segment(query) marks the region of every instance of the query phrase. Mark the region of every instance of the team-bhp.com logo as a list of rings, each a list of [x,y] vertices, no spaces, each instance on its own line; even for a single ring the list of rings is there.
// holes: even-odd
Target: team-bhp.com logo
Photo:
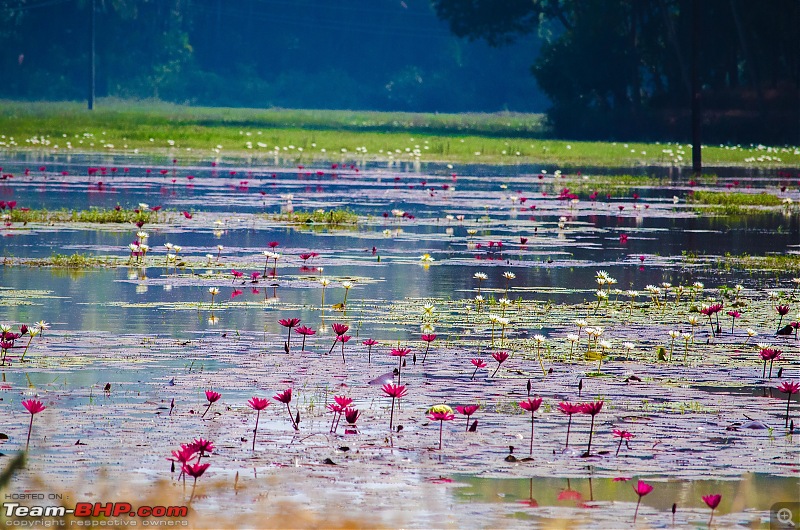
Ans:
[[[136,517],[145,519],[138,522],[143,526],[170,526],[187,525],[188,521],[175,519],[188,517],[188,506],[152,506],[146,505],[135,507],[131,504],[126,502],[104,503],[77,503],[73,509],[69,509],[63,506],[44,506],[38,505],[28,506],[13,502],[5,502],[3,506],[3,512],[6,518],[5,526],[25,527],[35,525],[25,524],[35,521],[28,521],[19,518],[47,517],[54,518],[74,517],[68,523],[72,526],[97,526],[98,521],[89,520],[89,518],[118,518],[116,526],[136,526],[137,520],[124,519]],[[55,522],[49,526],[67,526],[65,521]],[[111,521],[104,521],[107,527]]]

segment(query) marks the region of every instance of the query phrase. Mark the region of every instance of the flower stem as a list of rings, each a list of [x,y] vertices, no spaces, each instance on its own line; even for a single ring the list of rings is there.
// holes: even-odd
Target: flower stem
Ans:
[[[294,429],[297,430],[299,430],[297,424],[296,424],[293,416],[292,415],[289,403],[286,403],[287,408],[287,412],[289,413],[290,420]]]
[[[204,417],[209,410],[213,402],[209,402],[206,409],[202,415],[201,414],[201,418],[205,418]]]
[[[529,455],[532,456],[532,450],[534,434],[534,413],[532,410],[531,415],[531,434],[529,448]]]
[[[440,424],[439,443],[439,449],[441,452],[442,446],[442,436],[443,424],[443,420],[440,420]]]
[[[33,335],[31,335],[23,353],[23,354],[20,359],[20,362],[23,362],[25,356],[33,338]]]
[[[426,345],[426,349],[423,356],[422,363],[420,363],[424,365],[427,355],[430,346],[430,342],[427,342]]]
[[[569,444],[569,437],[571,425],[571,419],[572,415],[570,413],[568,421],[568,425],[566,439],[565,449],[568,448]]]
[[[789,417],[789,412],[791,400],[792,393],[789,393],[787,401],[786,414],[785,423],[785,427],[788,427]]]
[[[476,366],[471,377],[471,381],[472,379],[473,381],[476,374],[478,367]]]
[[[633,522],[635,523],[638,513],[639,506],[641,501],[641,496],[638,497],[640,498],[638,498],[635,512]]]
[[[616,451],[615,456],[618,456],[619,452],[621,448],[621,445],[623,441],[623,439],[621,436],[620,439],[617,450]]]
[[[29,426],[29,430],[27,436],[26,446],[25,450],[27,451],[29,446],[30,437],[31,435],[33,418],[33,414],[31,414],[31,416]],[[787,406],[787,410],[788,412],[788,408]],[[791,393],[790,396],[791,398]]]
[[[261,410],[257,411],[257,420],[255,425],[253,441],[252,446],[252,450],[254,451],[255,450],[255,446],[257,434],[258,425],[260,416],[260,411]]]
[[[395,402],[395,398],[393,396],[392,401],[390,416],[390,432],[392,431],[393,419],[394,406]]]
[[[590,455],[593,433],[594,415],[592,415],[591,419],[590,434],[587,451],[587,456],[589,456]]]
[[[341,348],[341,353],[344,365],[345,363],[346,365],[346,360],[344,354],[344,341],[342,341]]]

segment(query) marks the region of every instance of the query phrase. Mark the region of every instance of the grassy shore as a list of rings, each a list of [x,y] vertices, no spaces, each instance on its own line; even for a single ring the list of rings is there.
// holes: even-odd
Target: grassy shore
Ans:
[[[669,165],[689,167],[692,148],[686,144],[662,143],[582,142],[551,139],[543,115],[510,113],[480,114],[438,114],[308,110],[208,108],[182,106],[156,102],[131,102],[102,99],[91,113],[81,103],[0,102],[0,150],[30,149],[62,151],[169,154],[180,159],[213,156],[236,157],[279,157],[305,163],[316,161],[411,160],[468,163],[512,164],[529,163],[555,164],[561,167],[624,167],[642,165]],[[706,146],[703,150],[704,165],[738,165],[754,167],[800,167],[800,150],[794,147],[738,146]]]

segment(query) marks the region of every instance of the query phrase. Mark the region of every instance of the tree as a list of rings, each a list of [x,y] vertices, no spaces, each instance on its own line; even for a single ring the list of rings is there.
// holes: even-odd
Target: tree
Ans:
[[[531,67],[534,77],[553,103],[547,114],[556,134],[575,138],[688,139],[692,91],[692,5],[696,4],[701,25],[697,45],[697,71],[702,90],[704,127],[711,141],[747,141],[800,142],[799,51],[793,32],[800,21],[800,3],[795,0],[775,0],[767,4],[740,0],[513,0],[502,3],[502,10],[493,0],[433,0],[438,16],[447,21],[454,34],[471,39],[483,39],[493,46],[502,46],[534,30],[547,39]]]

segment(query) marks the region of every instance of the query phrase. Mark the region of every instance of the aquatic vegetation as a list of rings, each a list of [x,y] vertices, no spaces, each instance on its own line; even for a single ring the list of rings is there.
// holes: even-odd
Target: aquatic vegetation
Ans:
[[[272,403],[268,399],[261,398],[254,396],[247,403],[251,408],[257,411],[257,417],[255,425],[253,432],[252,450],[255,451],[255,447],[258,431],[258,427],[260,416],[260,412]]]
[[[291,343],[291,330],[300,323],[300,318],[290,318],[288,319],[281,319],[278,321],[280,325],[287,328],[287,339],[285,343],[285,350],[287,354],[290,353]],[[305,342],[305,337],[306,333],[303,333],[304,338],[303,346]]]
[[[11,210],[9,221],[13,223],[85,223],[108,224],[132,224],[141,223],[146,224],[159,222],[160,218],[159,213],[145,209],[104,208],[94,207],[86,210],[54,210],[19,208]]]
[[[625,430],[615,429],[612,432],[613,436],[619,438],[618,445],[614,456],[618,456],[623,442],[625,442],[628,448],[628,443],[634,436],[633,434]]]
[[[301,351],[305,351],[305,347],[306,339],[309,336],[315,335],[316,331],[310,327],[304,326],[299,326],[295,329],[297,333],[303,336],[301,347]]]
[[[787,402],[785,420],[785,427],[789,427],[789,411],[791,400],[791,396],[796,393],[800,393],[800,383],[796,382],[785,381],[780,384],[777,388],[781,392],[787,394]]]
[[[207,390],[205,393],[208,403],[205,410],[201,416],[203,419],[210,409],[213,404],[221,398],[221,394],[215,391]]]
[[[475,414],[479,410],[480,406],[478,405],[460,405],[456,407],[456,411],[460,414],[465,416],[466,420],[465,431],[469,431],[470,427],[470,417]]]
[[[370,338],[363,341],[362,344],[368,347],[368,364],[371,364],[371,352],[372,346],[373,346],[379,343],[375,340],[371,338]]]
[[[581,413],[591,415],[591,422],[589,434],[589,439],[586,453],[584,453],[584,456],[591,456],[591,448],[594,426],[595,417],[602,409],[604,402],[602,401],[598,401],[594,402],[589,402],[581,405]]]
[[[725,186],[727,177],[686,186],[686,175],[631,175],[624,190],[607,175],[556,173],[552,167],[447,167],[448,162],[421,166],[375,163],[361,150],[324,162],[309,156],[309,142],[302,162],[239,159],[220,153],[127,161],[129,178],[115,182],[119,192],[90,196],[98,204],[161,202],[165,208],[137,208],[158,216],[158,225],[52,226],[16,223],[4,230],[4,262],[0,301],[11,335],[5,336],[3,392],[34,392],[79,413],[90,426],[114,406],[107,430],[124,424],[130,435],[117,449],[103,436],[95,436],[85,449],[88,470],[105,465],[116,471],[116,452],[128,450],[124,465],[150,473],[148,461],[132,447],[168,447],[190,435],[213,402],[197,413],[197,389],[211,388],[243,405],[218,409],[204,425],[227,435],[213,455],[215,474],[193,501],[220,505],[263,479],[261,467],[294,467],[293,488],[321,491],[320,482],[336,476],[342,495],[357,493],[364,502],[385,506],[367,485],[389,471],[412,472],[425,484],[468,481],[488,471],[513,481],[525,476],[524,492],[496,505],[497,522],[479,515],[475,524],[500,527],[518,500],[554,507],[562,490],[569,503],[560,505],[568,524],[585,515],[581,503],[595,501],[589,524],[606,526],[618,516],[610,506],[619,492],[606,486],[622,453],[626,474],[654,479],[667,486],[675,477],[693,486],[703,474],[736,482],[742,473],[764,474],[769,482],[786,475],[794,454],[773,435],[783,409],[766,406],[763,398],[783,398],[780,382],[791,381],[798,364],[790,348],[800,326],[790,310],[774,335],[776,306],[794,306],[800,284],[791,279],[792,254],[748,257],[742,251],[769,252],[795,243],[794,206],[742,220],[698,217],[699,204],[687,203],[688,191]],[[467,433],[453,432],[451,451],[438,457],[428,432],[439,420],[440,448],[447,416],[424,419],[430,403],[456,403]],[[358,221],[343,231],[318,219],[319,231],[289,220],[291,202],[310,212],[351,208]],[[43,155],[51,167],[34,204],[60,204],[50,196],[62,165],[78,176],[83,159]],[[70,477],[67,448],[53,422],[36,424],[54,455],[46,464]],[[86,256],[81,274],[24,267],[52,252]],[[732,491],[704,483],[683,496],[675,525],[691,524],[707,491]],[[573,415],[594,404],[586,451],[569,447]],[[288,389],[294,394],[280,393],[293,429],[280,429],[280,410],[273,417],[256,389]],[[508,466],[496,447],[521,444],[534,427],[534,411],[539,420],[536,460],[517,448]],[[753,190],[778,193],[773,174],[741,168]],[[69,179],[64,205],[84,200],[85,176]],[[21,329],[37,314],[59,323],[53,334]],[[197,466],[199,453],[177,450],[171,459],[186,481],[185,465]],[[389,404],[381,397],[391,397],[390,436],[379,428]],[[301,354],[290,355],[292,332],[302,335]],[[780,195],[798,198],[794,175]],[[747,522],[761,509],[748,493]],[[791,392],[783,432],[791,440]],[[459,496],[458,491],[426,491],[445,500]],[[343,367],[323,346],[341,347]],[[431,524],[413,515],[396,526]],[[233,475],[252,465],[259,477],[241,473],[232,488]],[[770,264],[742,271],[746,259]],[[18,194],[17,176],[2,183]],[[20,426],[8,436],[21,448]],[[75,376],[79,369],[92,376],[90,385]],[[24,187],[40,185],[35,169]],[[401,395],[384,391],[386,384],[404,388]],[[326,301],[330,285],[345,291]],[[724,316],[731,317],[731,334],[722,330]],[[416,502],[420,488],[413,485],[408,502]],[[17,175],[27,160],[10,161]],[[672,360],[683,341],[683,363]],[[297,437],[301,413],[308,431]],[[251,410],[258,412],[254,430],[249,428]],[[129,393],[132,380],[147,385]],[[211,295],[210,317],[202,295]],[[591,473],[594,487],[582,482]]]
[[[449,406],[443,404],[441,405],[436,405],[430,408],[427,413],[430,420],[440,422],[438,450],[442,451],[442,434],[444,421],[452,421],[455,417],[452,410]]]
[[[525,400],[519,402],[519,406],[524,410],[530,412],[531,416],[531,431],[530,436],[529,453],[532,457],[532,451],[534,435],[534,413],[538,410],[542,403],[542,398],[537,397],[532,399],[530,397]]]
[[[476,374],[478,369],[487,367],[488,365],[481,359],[474,358],[469,361],[475,366],[475,368],[470,378],[472,380],[474,380]],[[499,366],[498,364],[498,368],[499,370]]]
[[[634,514],[633,523],[635,523],[638,513],[639,506],[643,497],[652,492],[654,488],[649,484],[639,480],[633,488],[638,497],[637,502],[636,509]]]
[[[392,398],[390,414],[389,430],[392,431],[393,427],[395,400],[399,399],[407,395],[407,387],[399,384],[387,383],[382,388],[383,393],[387,396]]]
[[[346,209],[320,209],[311,211],[295,211],[277,214],[269,214],[268,218],[274,221],[283,222],[295,225],[314,227],[337,228],[351,228],[358,224],[359,220],[359,216],[353,211]]]
[[[277,401],[285,404],[287,409],[292,426],[295,431],[299,430],[299,421],[296,420],[295,416],[293,416],[290,407],[290,403],[292,400],[292,389],[291,387],[281,392],[272,397]],[[296,417],[299,418],[299,410]]]
[[[436,334],[430,333],[424,334],[421,335],[421,339],[426,345],[425,349],[421,363],[424,364],[431,344],[437,338]]]
[[[721,500],[721,494],[713,494],[711,495],[707,495],[702,497],[702,499],[711,510],[711,514],[708,523],[709,529],[713,520],[714,511],[718,506]]]
[[[336,336],[332,345],[329,350],[328,355],[332,353],[334,347],[336,346],[337,342],[341,342],[338,338],[345,335],[349,329],[349,325],[340,323],[333,323],[331,326]],[[342,349],[344,346],[344,342],[342,342]]]
[[[507,352],[500,351],[492,353],[492,356],[498,364],[495,370],[492,374],[491,377],[495,376],[503,363],[507,360],[509,356]]]
[[[36,414],[43,411],[47,408],[41,402],[37,400],[30,399],[28,400],[23,400],[21,403],[24,408],[30,413],[30,421],[27,436],[25,450],[27,451],[29,447],[30,439],[31,434],[32,430],[33,419]]]
[[[766,193],[720,192],[697,190],[691,196],[692,201],[702,204],[725,206],[776,206],[781,205],[782,201],[780,197]]]

